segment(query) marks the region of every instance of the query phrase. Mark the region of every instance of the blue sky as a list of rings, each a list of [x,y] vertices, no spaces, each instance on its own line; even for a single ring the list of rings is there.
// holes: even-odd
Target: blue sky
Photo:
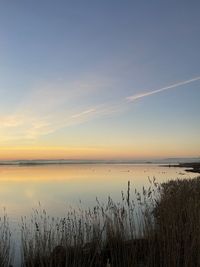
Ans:
[[[140,158],[178,156],[200,156],[200,143],[199,139],[200,131],[199,119],[200,111],[199,103],[200,95],[200,36],[199,32],[200,20],[199,15],[200,5],[199,1],[52,1],[22,1],[1,1],[0,6],[0,141],[1,151],[0,158],[19,158],[22,154],[26,157],[37,157],[112,158]],[[173,88],[157,91],[168,86]]]

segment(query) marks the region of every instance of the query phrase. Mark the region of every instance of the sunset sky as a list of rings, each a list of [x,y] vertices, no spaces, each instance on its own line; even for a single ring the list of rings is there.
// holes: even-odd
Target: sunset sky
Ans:
[[[200,1],[146,1],[94,0],[76,1],[56,0],[12,1],[2,0],[0,4],[0,160],[15,159],[137,159],[176,157],[195,157],[200,156],[200,17]]]

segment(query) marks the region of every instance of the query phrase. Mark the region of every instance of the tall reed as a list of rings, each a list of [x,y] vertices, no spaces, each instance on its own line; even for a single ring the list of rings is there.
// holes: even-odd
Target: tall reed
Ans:
[[[11,260],[11,235],[9,226],[8,217],[4,208],[3,216],[1,217],[0,218],[0,267],[6,267],[10,266]]]
[[[140,261],[144,261],[144,249],[141,253],[140,247],[148,248],[148,242],[146,239],[146,224],[148,224],[150,219],[150,215],[154,199],[153,195],[155,191],[155,180],[146,191],[143,187],[143,195],[135,190],[133,196],[130,189],[130,182],[128,182],[128,188],[126,194],[121,191],[121,201],[116,203],[109,196],[106,204],[101,203],[96,198],[96,205],[91,209],[86,209],[80,208],[68,211],[66,217],[60,218],[49,217],[46,212],[40,206],[38,210],[35,210],[29,223],[23,217],[22,222],[22,253],[24,266],[57,266],[54,261],[60,257],[63,262],[63,266],[106,266],[106,262],[110,262],[111,266],[135,266]]]
[[[160,198],[154,209],[155,227],[155,244],[157,241],[156,258],[157,266],[161,266],[165,267],[169,266],[173,267],[200,266],[200,177],[193,179],[176,180],[167,182],[162,184],[162,189],[160,193]]]
[[[69,210],[64,218],[56,218],[48,216],[45,210],[44,211],[40,205],[39,209],[34,211],[30,222],[23,218],[22,223],[22,245],[23,266],[32,267],[40,266],[59,267],[65,266],[74,267],[94,267],[104,267],[108,266],[115,267],[132,267],[136,266],[159,267],[173,267],[200,266],[200,178],[191,179],[171,181],[159,185],[154,178],[151,182],[149,188],[143,188],[142,193],[135,190],[133,194],[128,182],[128,188],[126,193],[121,192],[121,201],[116,203],[109,196],[106,204],[102,203],[96,198],[96,205],[91,209],[78,208],[73,210]]]

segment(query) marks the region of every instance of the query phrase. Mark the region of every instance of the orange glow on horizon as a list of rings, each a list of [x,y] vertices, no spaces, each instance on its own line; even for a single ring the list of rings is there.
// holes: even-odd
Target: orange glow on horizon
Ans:
[[[69,159],[76,160],[80,159],[91,160],[109,160],[114,159],[118,160],[141,159],[149,158],[182,157],[196,157],[200,156],[196,154],[195,151],[190,151],[186,154],[184,149],[182,150],[174,149],[166,147],[154,147],[150,146],[147,150],[146,146],[140,147],[135,146],[135,148],[125,147],[63,147],[65,148],[59,147],[4,147],[0,149],[0,160],[23,160],[46,159]]]

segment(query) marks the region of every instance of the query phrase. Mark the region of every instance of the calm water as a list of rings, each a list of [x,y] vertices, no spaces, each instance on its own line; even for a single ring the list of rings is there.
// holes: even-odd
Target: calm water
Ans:
[[[109,194],[116,200],[121,197],[121,190],[126,190],[128,180],[130,180],[132,188],[140,189],[144,185],[148,185],[148,178],[156,177],[157,181],[165,181],[169,179],[189,177],[197,176],[197,174],[191,173],[186,173],[183,168],[165,167],[160,167],[159,165],[143,164],[134,165],[116,164],[93,164],[89,165],[83,164],[73,164],[69,165],[21,166],[0,166],[0,202],[2,207],[6,207],[7,212],[13,220],[18,220],[21,216],[30,214],[32,209],[38,207],[39,200],[51,215],[63,215],[66,209],[69,204],[74,205],[78,204],[80,198],[85,206],[92,206],[97,195],[100,200],[105,200]]]
[[[109,194],[115,200],[121,199],[121,190],[126,191],[128,182],[130,179],[132,189],[141,189],[143,185],[148,187],[148,177],[152,178],[156,177],[157,182],[161,182],[170,179],[190,177],[194,177],[198,174],[190,173],[186,173],[183,168],[165,167],[160,167],[159,165],[145,164],[75,164],[61,165],[13,166],[0,166],[0,196],[1,210],[3,215],[3,207],[5,207],[10,219],[11,230],[14,230],[14,239],[19,239],[20,236],[19,231],[20,218],[24,215],[30,216],[33,208],[37,208],[39,201],[51,216],[64,216],[68,206],[77,206],[80,199],[85,207],[91,206],[95,203],[96,195],[100,201],[106,201]],[[19,251],[16,250],[16,261],[15,266],[18,266],[20,260]]]

